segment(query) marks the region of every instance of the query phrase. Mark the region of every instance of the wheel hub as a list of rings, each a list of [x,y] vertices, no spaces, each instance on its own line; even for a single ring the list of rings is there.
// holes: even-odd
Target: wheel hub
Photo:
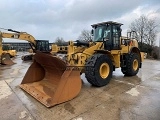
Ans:
[[[138,60],[136,58],[133,62],[133,67],[134,71],[136,71],[138,67]]]
[[[107,63],[103,63],[100,67],[99,73],[100,71],[100,75],[103,79],[107,78],[108,74],[109,76],[109,69],[110,71],[109,66]]]

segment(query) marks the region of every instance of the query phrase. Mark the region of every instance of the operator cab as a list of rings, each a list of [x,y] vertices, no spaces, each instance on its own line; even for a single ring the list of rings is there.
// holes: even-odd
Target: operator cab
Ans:
[[[36,46],[32,47],[34,45],[30,45],[32,49],[32,50],[36,52],[37,51],[45,52],[49,52],[50,51],[49,48],[49,41],[47,40],[36,40]]]
[[[45,40],[36,40],[36,50],[39,51],[44,52],[48,52],[49,50],[49,41]]]
[[[112,50],[116,49],[114,50],[120,49],[120,45],[121,29],[121,25],[123,25],[123,24],[115,22],[109,21],[108,22],[104,22],[96,24],[91,25],[93,29],[92,32],[94,37],[93,40],[95,42],[104,42],[104,49],[107,50]]]

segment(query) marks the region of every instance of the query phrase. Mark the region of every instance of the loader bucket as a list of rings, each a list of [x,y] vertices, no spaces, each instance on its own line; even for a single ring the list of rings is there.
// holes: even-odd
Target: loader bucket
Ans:
[[[34,61],[29,68],[23,79],[21,84],[20,85],[21,88],[27,92],[36,99],[47,107],[51,107],[58,104],[68,101],[72,99],[78,95],[81,89],[81,85],[80,72],[79,70],[74,68],[75,67],[67,67],[65,62],[59,58],[49,55],[51,54],[40,53],[36,53],[34,57]]]
[[[1,58],[1,64],[4,65],[11,65],[15,64],[11,59],[9,54],[7,53],[2,53]]]

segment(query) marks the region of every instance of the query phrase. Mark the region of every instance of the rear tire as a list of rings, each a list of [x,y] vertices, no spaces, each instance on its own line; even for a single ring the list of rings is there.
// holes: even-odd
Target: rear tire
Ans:
[[[107,55],[101,54],[97,54],[93,55],[91,58],[90,57],[87,61],[85,65],[85,77],[86,77],[88,82],[93,85],[99,87],[104,86],[108,84],[112,76],[113,69],[113,65],[111,60]]]
[[[129,53],[125,59],[126,59],[126,67],[122,67],[121,69],[122,73],[126,75],[127,76],[133,76],[137,74],[139,70],[140,64],[140,59],[138,55],[139,54],[133,53],[130,54]]]
[[[26,56],[22,56],[21,58],[24,62],[25,61],[33,60],[33,55],[24,55]]]

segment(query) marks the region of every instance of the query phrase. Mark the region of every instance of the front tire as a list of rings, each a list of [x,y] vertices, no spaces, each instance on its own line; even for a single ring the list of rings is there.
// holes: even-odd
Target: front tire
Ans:
[[[86,77],[88,82],[93,85],[99,87],[104,86],[108,84],[112,76],[113,69],[113,65],[111,60],[107,55],[101,54],[97,54],[93,55],[91,58],[90,57],[87,61],[85,65],[85,77]]]

